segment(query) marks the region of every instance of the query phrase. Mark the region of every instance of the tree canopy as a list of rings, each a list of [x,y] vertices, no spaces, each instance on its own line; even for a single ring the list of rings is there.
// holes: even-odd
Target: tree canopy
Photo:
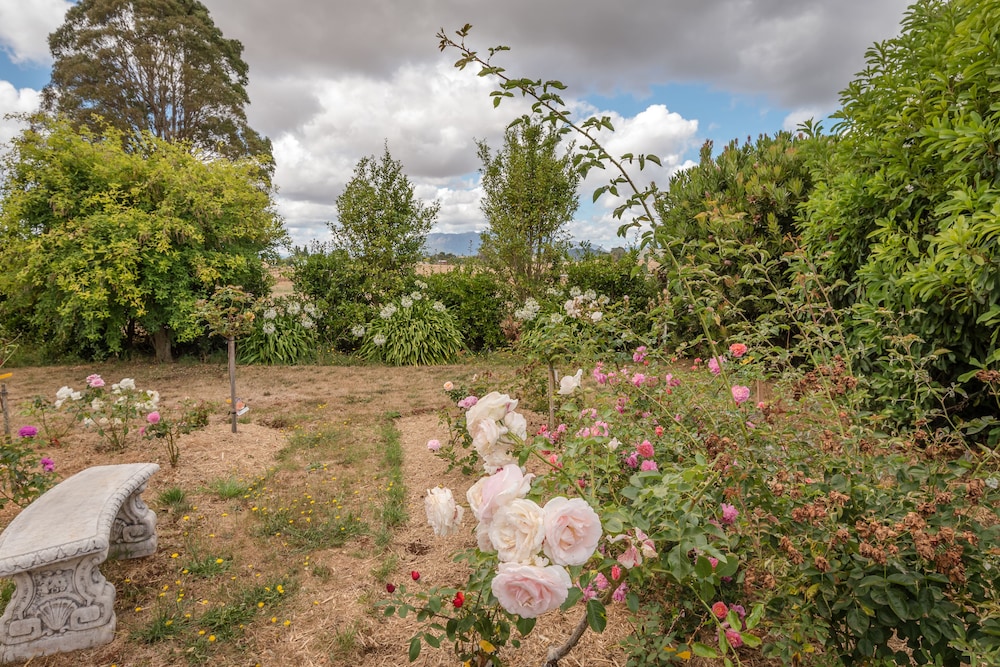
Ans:
[[[366,156],[359,161],[343,193],[337,198],[338,222],[330,224],[335,244],[364,266],[370,277],[369,292],[377,301],[379,294],[391,292],[397,285],[398,279],[413,269],[422,256],[423,245],[439,211],[439,202],[425,204],[416,198],[413,186],[402,170],[402,163],[393,159],[386,144],[382,157]]]
[[[192,340],[202,331],[192,314],[197,300],[209,296],[218,285],[235,284],[261,295],[269,286],[263,260],[286,236],[272,207],[269,188],[260,182],[255,161],[207,160],[188,144],[169,142],[146,133],[137,137],[108,126],[100,133],[75,128],[67,121],[38,116],[32,128],[13,141],[13,150],[5,156],[0,185],[0,317],[60,351],[95,357],[118,353],[144,332],[152,338],[159,359],[170,360],[172,341]]]
[[[103,121],[134,138],[146,131],[167,141],[185,141],[203,152],[233,158],[257,156],[270,168],[271,143],[248,126],[246,118],[248,67],[241,57],[243,46],[238,40],[225,39],[202,3],[195,0],[81,0],[68,10],[64,24],[48,37],[53,63],[51,82],[43,89],[43,109],[65,115],[75,124],[99,131]]]
[[[572,218],[578,206],[577,187],[581,176],[572,164],[571,147],[560,155],[559,133],[547,125],[524,118],[510,127],[505,134],[504,146],[495,155],[485,142],[478,142],[478,154],[482,162],[481,172],[484,194],[480,205],[489,225],[481,238],[480,254],[485,264],[511,280],[524,291],[558,273],[568,247],[568,235],[564,228]]]

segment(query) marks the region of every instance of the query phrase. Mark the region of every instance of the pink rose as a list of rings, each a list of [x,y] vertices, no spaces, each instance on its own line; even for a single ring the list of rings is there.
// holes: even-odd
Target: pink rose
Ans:
[[[160,423],[161,417],[157,410],[147,415],[146,419],[149,424],[155,424]]]
[[[90,374],[86,379],[87,385],[92,388],[97,388],[105,386],[105,383],[99,374]]]
[[[491,588],[499,603],[508,612],[526,618],[533,618],[558,608],[566,599],[572,584],[570,577],[564,568],[556,565],[542,567],[512,563],[500,563],[498,573],[492,580]]]
[[[737,385],[731,388],[732,396],[737,405],[744,403],[750,398],[750,391],[749,387]]]
[[[547,502],[544,508],[545,539],[543,545],[544,553],[555,563],[561,565],[583,565],[591,558],[603,533],[598,515],[586,501],[580,498],[568,499],[561,497],[556,497]]]
[[[640,467],[640,471],[657,471],[658,469],[657,465],[655,461],[650,459],[646,459],[641,462]]]
[[[654,449],[652,445],[648,440],[645,440],[638,446],[637,450],[638,454],[645,458],[650,459],[654,457]]]
[[[739,513],[735,506],[727,503],[721,503],[720,507],[722,515],[721,520],[722,523],[728,525],[733,524]]]
[[[729,350],[733,357],[738,358],[742,357],[748,350],[747,345],[740,343],[734,343],[729,346]]]
[[[440,441],[436,439],[432,439],[427,442],[427,447],[431,452],[436,452],[440,449],[441,445]]]
[[[482,478],[473,485],[467,492],[467,499],[473,513],[480,522],[487,524],[491,522],[496,511],[502,506],[516,498],[523,498],[529,490],[533,474],[524,475],[519,466],[515,462],[504,466],[493,474]]]
[[[544,524],[544,511],[534,501],[522,498],[512,500],[499,508],[496,512],[489,528],[489,538],[502,562],[528,562],[539,552],[545,537]]]

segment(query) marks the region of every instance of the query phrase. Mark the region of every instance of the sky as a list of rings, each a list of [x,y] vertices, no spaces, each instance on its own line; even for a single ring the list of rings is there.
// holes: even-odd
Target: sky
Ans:
[[[604,137],[609,154],[650,153],[660,156],[663,167],[649,167],[641,176],[664,187],[674,172],[694,163],[705,140],[713,140],[715,147],[795,127],[807,118],[823,119],[838,108],[839,94],[864,66],[864,52],[873,44],[895,36],[908,4],[906,0],[581,0],[245,0],[201,0],[225,37],[241,41],[249,71],[249,124],[273,141],[277,209],[295,246],[328,239],[337,217],[335,202],[362,157],[381,156],[384,144],[401,164],[419,199],[441,203],[434,233],[482,231],[487,225],[479,206],[481,192],[476,142],[482,140],[498,151],[507,123],[529,110],[526,100],[508,100],[495,109],[489,95],[496,83],[454,66],[458,51],[439,52],[437,34],[442,29],[452,35],[466,23],[473,26],[467,45],[485,55],[491,46],[510,46],[493,60],[511,76],[560,81],[568,87],[561,94],[576,119],[609,115],[616,131]],[[60,25],[71,3],[64,0],[0,0],[0,150],[22,127],[3,115],[35,110],[52,66],[46,36]],[[606,180],[597,172],[581,184],[579,210],[568,228],[574,239],[606,248],[634,243],[616,236],[620,222],[611,216],[618,202],[607,196],[591,204],[591,193]]]

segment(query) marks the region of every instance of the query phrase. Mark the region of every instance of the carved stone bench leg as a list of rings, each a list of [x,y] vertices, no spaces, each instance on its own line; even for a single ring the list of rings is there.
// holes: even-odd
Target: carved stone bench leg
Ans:
[[[0,662],[26,661],[33,657],[99,646],[113,640],[116,624],[114,609],[115,588],[101,574],[98,567],[107,554],[91,554],[83,557],[12,575],[17,588],[0,621]]]
[[[131,494],[123,504],[116,517],[112,526],[110,538],[110,557],[122,559],[142,557],[154,554],[157,548],[156,515],[142,500],[141,494],[146,488],[145,482]]]

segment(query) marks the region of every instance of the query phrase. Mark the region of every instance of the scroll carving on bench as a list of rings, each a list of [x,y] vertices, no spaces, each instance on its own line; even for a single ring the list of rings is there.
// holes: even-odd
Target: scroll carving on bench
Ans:
[[[93,647],[113,641],[116,625],[114,607],[115,589],[100,572],[99,565],[110,555],[116,558],[132,558],[150,555],[156,552],[156,515],[141,499],[149,478],[160,468],[154,463],[140,463],[91,467],[74,475],[42,495],[21,512],[0,535],[0,576],[13,578],[16,589],[0,621],[0,662],[24,661],[39,656]]]

